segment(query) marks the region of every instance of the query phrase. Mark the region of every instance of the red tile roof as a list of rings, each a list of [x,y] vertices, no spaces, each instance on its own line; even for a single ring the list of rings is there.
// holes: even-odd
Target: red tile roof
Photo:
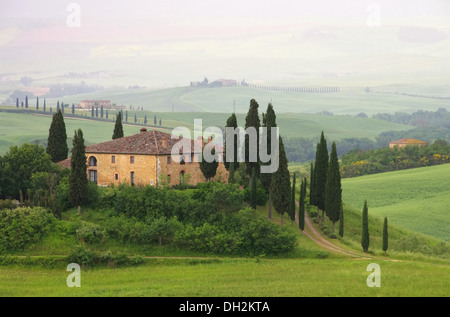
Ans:
[[[99,153],[130,154],[153,155],[166,155],[171,154],[172,146],[179,142],[183,142],[182,144],[186,146],[186,148],[190,147],[193,152],[194,148],[194,141],[186,138],[180,139],[172,139],[170,134],[155,130],[146,131],[145,128],[141,133],[97,144],[86,146],[86,153]]]
[[[391,140],[390,144],[429,144],[426,142],[415,139],[401,138],[403,139],[392,141]]]
[[[69,168],[70,170],[71,166],[71,159],[70,157],[62,161],[55,163],[58,165],[64,168]]]

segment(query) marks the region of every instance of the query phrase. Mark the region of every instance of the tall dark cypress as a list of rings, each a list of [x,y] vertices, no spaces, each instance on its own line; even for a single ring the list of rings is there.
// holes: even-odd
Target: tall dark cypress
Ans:
[[[233,140],[234,138],[234,147],[233,145],[234,155],[233,160],[234,170],[236,170],[239,168],[238,151],[238,147],[239,139],[238,135],[234,135]],[[227,120],[226,123],[226,128],[231,128],[230,127],[235,129],[238,127],[237,122],[237,118],[234,112]],[[230,162],[227,162],[226,157],[226,155],[224,155],[224,165],[227,170],[230,170]],[[227,146],[226,142],[224,146]]]
[[[314,196],[315,185],[314,181],[315,177],[314,168],[314,164],[315,163],[311,162],[310,171],[310,205],[315,205]]]
[[[53,118],[49,129],[49,133],[46,151],[50,156],[52,161],[55,163],[64,160],[68,157],[68,153],[67,138],[66,129],[63,114],[59,111],[53,115]]]
[[[46,110],[46,100],[44,97],[43,111],[45,112]]]
[[[39,111],[39,99],[40,98],[36,97],[36,110]]]
[[[253,166],[252,171],[251,180],[252,178],[251,185],[250,200],[252,209],[256,209],[256,201],[257,189],[256,168],[254,167]]]
[[[385,255],[386,255],[388,247],[388,222],[387,217],[384,218],[383,231],[383,240],[382,249],[385,253]]]
[[[328,166],[328,170],[325,191],[324,202],[325,210],[326,214],[332,223],[332,230],[334,233],[334,225],[339,219],[342,199],[341,194],[342,191],[339,165],[337,151],[335,142],[333,142],[331,151],[330,156],[330,160]]]
[[[343,204],[341,200],[340,214],[339,219],[339,236],[342,237],[344,236],[344,221]]]
[[[364,252],[367,252],[369,247],[369,236],[368,217],[368,212],[367,199],[364,204],[362,216],[362,232],[361,245],[363,249]]]
[[[325,199],[325,192],[327,176],[328,168],[328,161],[329,159],[328,154],[327,143],[323,131],[318,145],[316,155],[316,161],[314,167],[315,176],[314,183],[314,201],[319,210],[322,210],[322,222],[324,221]]]
[[[28,98],[26,95],[25,100],[25,108],[28,109]]]
[[[251,99],[249,109],[245,119],[245,129],[253,126],[256,130],[256,162],[250,162],[250,148],[250,141],[249,137],[246,133],[245,138],[245,161],[247,168],[247,175],[251,176],[252,168],[255,167],[256,169],[256,174],[259,179],[260,166],[259,165],[259,136],[260,120],[259,116],[258,111],[259,106],[255,99]]]
[[[281,223],[283,226],[283,219],[284,213],[289,211],[290,205],[291,189],[290,178],[290,174],[288,168],[288,161],[285,152],[283,142],[280,135],[279,140],[279,147],[275,155],[279,155],[279,167],[277,171],[273,175],[271,186],[271,191],[273,199],[273,205],[275,209],[281,216]]]
[[[293,221],[295,221],[296,206],[295,202],[296,202],[295,198],[296,188],[296,174],[294,173],[293,177],[291,193],[291,197],[289,213],[290,219]]]
[[[124,135],[122,124],[122,118],[121,112],[118,112],[116,119],[116,121],[112,137],[113,140],[118,138],[122,138]]]
[[[16,108],[19,108],[19,101],[17,97],[16,100]]]
[[[262,114],[263,120],[263,127],[266,128],[266,132],[262,134],[261,138],[261,142],[265,142],[267,145],[267,154],[270,155],[271,153],[271,140],[272,132],[271,127],[277,127],[276,120],[276,116],[273,107],[271,103],[269,103],[266,112]],[[273,173],[261,173],[260,178],[261,182],[268,192],[269,197],[268,218],[271,219],[272,217],[272,208],[273,202],[272,204],[271,185]],[[266,163],[260,163],[266,165],[270,164],[271,162]]]
[[[71,161],[71,171],[69,177],[69,199],[71,204],[78,207],[78,212],[81,213],[81,207],[87,202],[88,192],[88,187],[87,170],[85,150],[84,140],[82,130],[78,129],[74,134]]]
[[[302,181],[300,190],[299,207],[298,223],[300,230],[302,230],[303,232],[305,225],[305,207],[306,191],[307,181],[305,177]]]

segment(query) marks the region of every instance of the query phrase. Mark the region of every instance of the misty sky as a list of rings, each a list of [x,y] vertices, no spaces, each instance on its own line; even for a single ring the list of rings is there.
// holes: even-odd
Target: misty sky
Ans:
[[[66,1],[56,0],[0,0],[0,72],[51,72],[55,74],[82,70],[87,71],[109,70],[131,77],[137,77],[139,72],[146,72],[140,77],[147,79],[150,71],[156,79],[176,71],[179,82],[185,83],[188,78],[202,79],[203,75],[259,78],[270,72],[275,76],[278,71],[281,77],[289,77],[292,71],[348,71],[348,66],[359,65],[372,58],[372,67],[378,67],[378,61],[374,61],[372,54],[413,54],[420,56],[435,54],[448,55],[445,47],[398,45],[397,34],[391,35],[384,29],[383,37],[376,35],[367,24],[368,17],[373,13],[370,8],[377,8],[381,26],[406,23],[410,26],[415,24],[434,28],[434,20],[446,33],[450,26],[450,1],[446,0],[277,0],[176,0],[156,1],[133,0],[121,1],[87,0]],[[361,28],[363,33],[339,33],[338,41],[331,41],[324,38],[315,41],[307,37],[311,29],[313,36],[337,36],[340,26],[325,30],[319,29],[325,24],[345,24],[351,30]],[[72,13],[66,9],[71,2],[80,9],[79,16],[80,27],[68,27],[68,19]],[[355,63],[355,57],[340,59],[347,54],[358,54],[360,63]],[[398,64],[395,60],[387,66]],[[320,60],[314,65],[315,57]]]
[[[62,1],[58,0],[42,0],[38,1],[32,0],[1,0],[0,5],[0,17],[29,17],[45,19],[57,19],[67,15],[66,10],[67,5],[72,2],[79,4],[83,15],[87,18],[93,18],[98,17],[116,19],[131,19],[155,17],[164,18],[236,17],[254,17],[265,18],[315,16],[348,17],[356,17],[366,14],[367,5],[371,3],[379,4],[385,17],[419,16],[426,15],[448,15],[450,7],[449,1],[443,0],[320,0],[309,1],[289,0],[229,0],[225,1],[197,0],[179,0],[153,1],[138,0],[116,1],[94,0]]]

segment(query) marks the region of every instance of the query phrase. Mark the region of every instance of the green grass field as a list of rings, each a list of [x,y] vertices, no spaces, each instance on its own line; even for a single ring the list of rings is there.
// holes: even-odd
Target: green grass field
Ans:
[[[277,114],[277,123],[280,128],[280,135],[289,137],[318,138],[323,130],[329,139],[335,140],[357,136],[366,137],[373,139],[382,132],[394,130],[400,131],[410,129],[408,126],[370,118],[360,118],[345,116],[326,116],[295,113]],[[38,140],[45,142],[48,137],[48,132],[51,122],[51,115],[36,115],[24,113],[14,113],[0,112],[0,155],[6,152],[10,146]],[[142,124],[146,115],[149,124],[153,124],[154,116],[162,120],[162,126],[170,128],[164,132],[171,133],[171,128],[180,127],[186,127],[193,131],[194,125],[194,119],[202,119],[203,130],[210,126],[224,127],[229,114],[225,113],[197,112],[170,112],[158,113],[146,111],[128,111],[128,124],[124,124],[124,134],[129,135],[139,133],[140,126],[134,126],[134,118],[135,112],[138,122]],[[106,141],[111,139],[114,123],[113,121],[107,122],[70,118],[66,116],[65,121],[68,138],[72,137],[75,129],[82,128],[87,145]],[[246,114],[237,114],[239,126],[244,127]],[[114,117],[110,112],[110,118]],[[267,109],[263,108],[260,113]]]
[[[362,210],[364,200],[368,200],[369,213],[381,217],[387,217],[389,222],[397,226],[402,227],[450,242],[450,195],[449,191],[450,185],[450,180],[448,176],[450,172],[450,164],[420,168],[351,178],[342,180],[343,190],[343,198],[346,203]]]
[[[297,297],[345,296],[356,297],[448,296],[450,291],[450,282],[445,278],[450,272],[450,267],[445,265],[404,261],[396,262],[380,260],[318,259],[265,259],[261,260],[249,259],[176,260],[166,259],[151,259],[145,266],[122,268],[81,269],[81,288],[67,288],[66,280],[70,272],[66,272],[65,267],[51,269],[18,267],[0,267],[0,296],[47,296],[51,297],[56,296],[68,297],[75,296],[113,297],[120,296],[169,297]],[[366,270],[369,263],[376,263],[380,265],[380,287],[368,287],[366,280],[371,272]]]
[[[303,113],[314,114],[324,111],[328,111],[338,115],[355,115],[361,112],[372,114],[384,112],[413,112],[421,109],[434,111],[440,107],[448,107],[448,100],[416,97],[401,94],[403,92],[414,94],[418,92],[424,95],[435,95],[448,94],[448,88],[432,88],[409,83],[387,84],[373,88],[373,90],[387,93],[365,93],[365,88],[373,83],[374,78],[365,78],[360,81],[348,82],[311,82],[306,87],[342,86],[339,93],[304,93],[269,90],[244,86],[213,88],[201,88],[181,87],[161,89],[106,89],[95,93],[67,96],[58,99],[70,104],[86,99],[107,99],[118,105],[141,107],[148,111],[163,112],[169,112],[173,109],[177,112],[213,112],[232,113],[235,108],[235,113],[246,113],[251,99],[255,99],[264,110],[271,101],[277,113]],[[56,104],[57,98],[48,98],[47,103]],[[304,83],[298,86],[305,87]]]

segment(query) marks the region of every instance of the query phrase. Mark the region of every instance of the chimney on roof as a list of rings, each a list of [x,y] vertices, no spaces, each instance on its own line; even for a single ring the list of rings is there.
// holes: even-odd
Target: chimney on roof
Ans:
[[[198,136],[197,139],[197,143],[202,149],[204,146],[204,140],[202,136]]]
[[[161,144],[163,148],[167,148],[167,138],[166,136],[162,136],[161,143]]]
[[[140,133],[144,133],[147,132],[147,129],[144,127],[140,129]]]

